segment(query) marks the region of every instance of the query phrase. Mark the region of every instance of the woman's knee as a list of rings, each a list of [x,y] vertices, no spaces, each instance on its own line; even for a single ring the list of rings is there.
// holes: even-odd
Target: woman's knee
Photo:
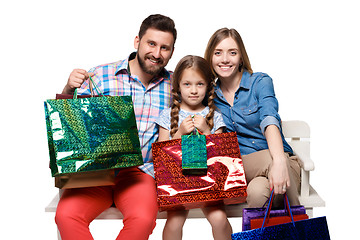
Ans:
[[[257,177],[248,183],[247,190],[247,202],[249,207],[262,207],[270,195],[270,188],[268,179],[265,177]]]

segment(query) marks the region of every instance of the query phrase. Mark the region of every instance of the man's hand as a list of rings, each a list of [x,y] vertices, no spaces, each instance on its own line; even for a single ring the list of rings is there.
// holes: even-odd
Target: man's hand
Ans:
[[[66,85],[64,88],[62,93],[65,94],[73,94],[75,89],[75,88],[79,88],[83,83],[83,82],[89,78],[89,76],[94,76],[94,73],[89,73],[85,70],[81,69],[74,69],[71,73],[69,77]]]

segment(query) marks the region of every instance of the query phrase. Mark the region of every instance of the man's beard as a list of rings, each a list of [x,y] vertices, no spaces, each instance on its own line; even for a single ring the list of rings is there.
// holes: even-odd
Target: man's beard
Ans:
[[[154,76],[158,75],[162,70],[164,66],[162,65],[163,61],[161,60],[159,60],[160,65],[158,66],[146,66],[145,61],[145,59],[143,59],[139,56],[139,52],[137,52],[137,57],[140,68],[146,73],[151,75]],[[149,58],[152,59],[151,56],[147,55],[145,55],[145,58]]]

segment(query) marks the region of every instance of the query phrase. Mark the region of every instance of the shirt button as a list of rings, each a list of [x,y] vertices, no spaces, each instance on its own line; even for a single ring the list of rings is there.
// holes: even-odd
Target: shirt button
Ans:
[[[251,110],[248,111],[251,112]]]
[[[253,145],[255,142],[256,141],[252,141]]]
[[[235,122],[231,122],[234,124],[235,124]]]

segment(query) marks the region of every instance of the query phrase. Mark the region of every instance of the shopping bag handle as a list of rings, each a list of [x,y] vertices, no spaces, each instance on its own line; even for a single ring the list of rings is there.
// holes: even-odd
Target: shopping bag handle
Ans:
[[[263,229],[268,218],[270,218],[270,213],[273,201],[274,195],[274,190],[272,190],[269,200],[269,203],[266,210],[264,218],[261,229],[263,230]],[[292,212],[291,212],[289,200],[287,195],[285,192],[284,197],[285,207],[287,210],[291,219],[293,225],[295,228],[295,223],[294,221]]]
[[[267,208],[265,207],[266,205],[267,204],[268,204],[270,199],[269,197],[263,205],[262,208]],[[286,206],[286,200],[284,196],[284,206]],[[286,193],[285,194],[286,196]],[[286,208],[286,210],[287,210],[287,209]]]
[[[191,133],[187,135],[187,138],[189,138],[189,137],[194,135],[199,137],[204,134],[196,128],[191,132]]]
[[[100,90],[96,84],[91,77],[90,75],[89,78],[89,85],[91,96],[92,98],[94,95],[93,86],[95,86],[95,88],[98,94],[102,96],[103,97],[104,97],[103,93]],[[73,99],[77,99],[77,87],[74,92]]]

